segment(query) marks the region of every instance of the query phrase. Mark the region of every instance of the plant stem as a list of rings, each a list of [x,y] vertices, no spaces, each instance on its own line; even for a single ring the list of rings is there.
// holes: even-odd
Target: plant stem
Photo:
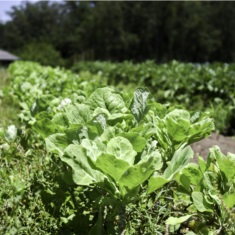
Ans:
[[[125,206],[120,206],[119,216],[118,227],[118,233],[119,235],[123,235],[125,234],[126,220],[126,210]]]

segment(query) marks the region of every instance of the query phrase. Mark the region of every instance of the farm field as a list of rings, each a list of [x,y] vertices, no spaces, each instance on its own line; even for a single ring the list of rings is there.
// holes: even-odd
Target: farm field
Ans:
[[[235,146],[233,137],[235,133],[235,95],[234,91],[235,69],[234,64],[186,64],[174,61],[168,64],[157,65],[152,60],[139,64],[128,62],[121,63],[99,62],[82,62],[74,65],[70,71],[59,68],[44,67],[36,63],[19,61],[12,64],[7,71],[1,70],[1,84],[0,159],[1,169],[0,230],[5,234],[137,234],[180,234],[193,235],[234,234],[235,206]],[[219,147],[212,147],[216,143]],[[197,152],[201,155],[195,156]]]

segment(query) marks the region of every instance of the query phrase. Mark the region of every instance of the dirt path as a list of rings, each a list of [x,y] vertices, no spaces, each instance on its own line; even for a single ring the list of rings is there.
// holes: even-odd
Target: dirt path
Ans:
[[[198,152],[199,154],[199,155],[205,158],[207,157],[210,148],[216,145],[220,147],[222,153],[226,154],[225,155],[229,152],[234,153],[235,155],[235,138],[228,137],[214,133],[212,133],[210,137],[202,140],[193,144],[192,147],[195,153],[195,156]]]

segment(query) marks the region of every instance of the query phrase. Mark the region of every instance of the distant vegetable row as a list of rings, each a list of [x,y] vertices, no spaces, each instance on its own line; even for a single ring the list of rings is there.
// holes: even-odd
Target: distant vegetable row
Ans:
[[[107,80],[108,85],[119,85],[123,84],[136,87],[137,86],[148,87],[158,102],[182,105],[191,110],[208,110],[213,111],[214,115],[216,129],[224,134],[235,135],[235,64],[224,64],[220,63],[208,64],[202,64],[182,63],[175,61],[165,64],[157,64],[152,61],[147,61],[143,63],[135,64],[128,61],[122,63],[98,62],[80,62],[72,67],[73,71],[78,73],[82,71],[88,71],[93,74],[98,74]]]
[[[55,94],[55,96],[66,97],[72,93],[72,99],[74,100],[82,98],[86,92],[91,93],[95,88],[110,85],[120,90],[127,89],[133,92],[137,87],[147,87],[158,102],[163,103],[169,103],[173,105],[180,105],[192,111],[199,110],[212,112],[215,123],[216,130],[223,134],[230,135],[235,135],[235,64],[203,64],[205,65],[186,63],[181,63],[174,61],[168,64],[157,64],[152,61],[146,61],[145,63],[135,64],[127,61],[122,63],[100,62],[96,62],[81,62],[73,66],[72,70],[79,75],[63,70],[63,76],[58,68],[54,69],[46,66],[38,75],[37,71],[40,70],[40,65],[33,63],[29,63],[25,66],[19,62],[11,65],[9,70],[14,78],[14,85],[11,92],[18,97],[21,102],[21,106],[26,106],[25,99],[30,106],[35,102],[31,99],[43,95]],[[23,81],[18,77],[25,75],[33,70]],[[27,118],[27,113],[21,115],[22,119]],[[30,89],[34,94],[34,96],[28,94]],[[21,67],[25,67],[23,71]]]

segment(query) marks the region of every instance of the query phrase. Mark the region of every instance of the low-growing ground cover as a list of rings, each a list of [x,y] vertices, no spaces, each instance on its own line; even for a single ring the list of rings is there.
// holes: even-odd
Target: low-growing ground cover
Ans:
[[[147,88],[129,89],[118,87],[106,87],[107,79],[103,79],[102,75],[84,72],[77,75],[59,68],[42,67],[34,63],[17,62],[10,67],[9,85],[5,91],[22,108],[18,114],[21,121],[14,125],[2,126],[0,130],[1,198],[0,204],[1,216],[0,227],[4,234],[167,234],[234,234],[235,176],[235,154],[222,154],[217,146],[211,149],[206,161],[199,157],[198,164],[191,163],[193,152],[189,145],[208,136],[214,128],[210,112],[189,112],[181,106],[164,105],[157,102]]]
[[[4,95],[3,89],[7,89],[6,88],[8,85],[7,74],[7,70],[3,68],[0,68],[0,120],[1,126],[6,126],[12,124],[10,123],[14,123],[18,122],[17,113],[18,115],[18,108],[16,104],[14,104],[13,100],[7,95],[7,91],[6,90]]]

